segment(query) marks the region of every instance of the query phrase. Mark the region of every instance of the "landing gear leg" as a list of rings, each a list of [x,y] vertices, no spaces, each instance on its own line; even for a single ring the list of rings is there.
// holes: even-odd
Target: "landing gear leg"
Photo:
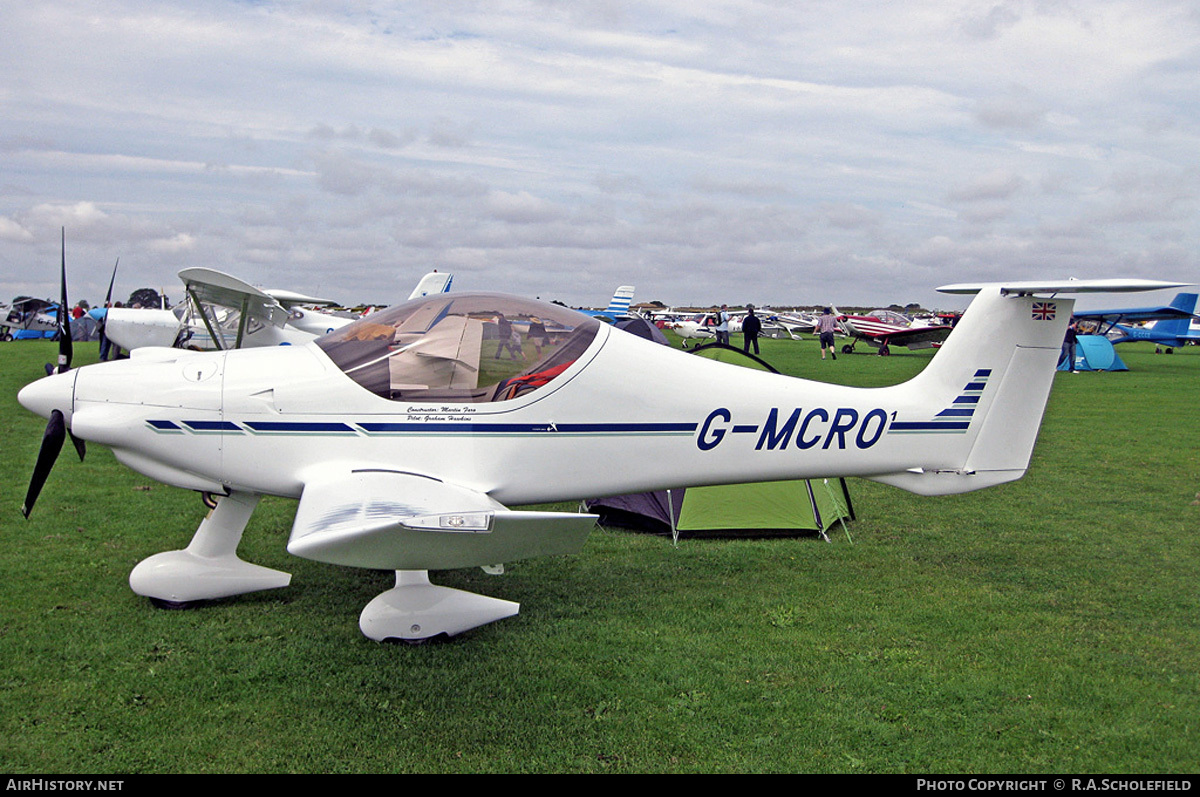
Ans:
[[[219,499],[216,506],[202,522],[187,549],[159,553],[140,562],[130,574],[130,586],[135,593],[150,598],[153,603],[165,608],[183,608],[200,602],[263,590],[284,587],[290,583],[291,574],[244,562],[238,558],[236,552],[245,528],[259,500],[258,494],[235,492]]]

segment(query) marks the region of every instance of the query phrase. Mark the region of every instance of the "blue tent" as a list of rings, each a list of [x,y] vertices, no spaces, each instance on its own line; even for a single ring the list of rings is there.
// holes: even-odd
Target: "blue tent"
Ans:
[[[1120,358],[1111,342],[1105,337],[1101,335],[1079,335],[1077,341],[1075,364],[1075,369],[1079,371],[1124,371],[1129,369]],[[1058,367],[1061,372],[1070,370],[1069,364],[1064,356]]]

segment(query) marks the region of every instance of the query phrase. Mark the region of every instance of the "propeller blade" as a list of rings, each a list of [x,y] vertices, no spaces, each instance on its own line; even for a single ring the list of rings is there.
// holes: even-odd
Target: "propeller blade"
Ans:
[[[105,329],[107,318],[107,309],[111,307],[112,303],[112,295],[115,282],[115,278],[119,264],[119,256],[114,264],[114,268],[110,280],[110,284],[107,292],[104,306],[106,311],[101,317],[98,327],[99,332],[103,334]]]
[[[113,271],[110,280],[110,284],[106,296],[106,304],[111,303],[113,290],[118,266],[119,266],[119,256],[115,262]]]
[[[43,439],[29,487],[22,509],[23,515],[28,518],[62,447],[66,434],[64,417],[61,411],[53,410],[44,432]]]
[[[61,286],[60,304],[57,323],[59,335],[59,350],[57,367],[53,370],[56,374],[69,370],[73,354],[69,316],[71,311],[68,304],[65,262],[65,227],[62,231],[62,249]]]
[[[72,442],[81,462],[84,461],[86,453],[86,443],[83,439],[76,437],[68,428],[68,434]]]

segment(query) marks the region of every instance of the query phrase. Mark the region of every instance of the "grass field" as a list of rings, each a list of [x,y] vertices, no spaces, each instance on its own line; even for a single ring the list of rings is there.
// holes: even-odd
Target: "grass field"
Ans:
[[[356,624],[361,607],[392,583],[392,574],[332,567],[289,557],[284,550],[295,503],[264,498],[241,545],[244,559],[294,573],[292,587],[182,611],[157,611],[127,588],[129,569],[149,554],[186,545],[204,513],[198,495],[156,484],[116,464],[109,451],[93,445],[82,465],[67,445],[30,521],[19,512],[44,422],[18,407],[15,392],[53,358],[53,343],[0,343],[3,448],[0,511],[0,769],[4,773],[453,773],[478,772],[1190,773],[1200,757],[1200,427],[1197,421],[1200,348],[1163,356],[1138,345],[1118,349],[1130,372],[1058,374],[1029,474],[1017,483],[962,496],[925,499],[860,479],[849,482],[858,520],[830,539],[683,540],[599,529],[579,556],[515,562],[501,578],[467,570],[436,574],[434,581],[522,602],[521,614],[441,645],[382,645],[364,639]],[[784,372],[853,385],[898,383],[923,368],[928,356],[898,352],[887,358],[862,353],[822,363],[814,341],[763,343],[763,356]],[[77,344],[76,365],[96,359],[96,344]]]

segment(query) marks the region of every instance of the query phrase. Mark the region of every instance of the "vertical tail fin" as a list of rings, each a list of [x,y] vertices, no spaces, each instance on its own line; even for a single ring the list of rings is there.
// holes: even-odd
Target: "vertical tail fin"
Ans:
[[[1158,320],[1153,327],[1155,333],[1167,337],[1173,336],[1180,338],[1187,336],[1192,319],[1188,318]],[[1169,305],[1172,307],[1194,315],[1196,311],[1198,294],[1192,293],[1178,293]]]
[[[453,278],[452,274],[433,271],[423,276],[409,296],[409,300],[420,298],[431,295],[449,292]]]
[[[633,296],[635,291],[635,287],[626,285],[618,287],[605,311],[606,314],[618,316],[628,314],[632,301]]]
[[[948,286],[943,292],[978,293],[955,329],[923,372],[900,388],[911,402],[909,411],[897,413],[888,431],[939,436],[916,457],[923,463],[906,471],[872,478],[924,495],[965,492],[1021,478],[1028,466],[1056,370],[1067,325],[1074,309],[1074,299],[1057,298],[1059,293],[1146,290],[1173,287],[1173,284],[1107,280],[982,286]]]

